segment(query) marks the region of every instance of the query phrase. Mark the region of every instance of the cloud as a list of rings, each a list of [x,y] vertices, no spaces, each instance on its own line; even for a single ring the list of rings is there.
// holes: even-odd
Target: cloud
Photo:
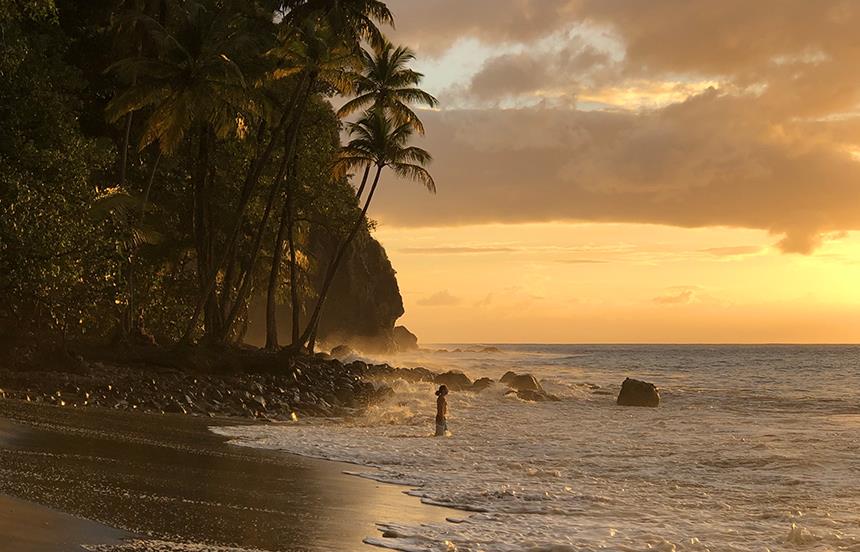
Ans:
[[[860,3],[843,0],[723,0],[666,0],[647,2],[636,0],[392,0],[390,4],[398,18],[398,37],[426,53],[438,54],[467,37],[499,50],[456,87],[472,108],[423,113],[429,136],[419,143],[436,157],[431,169],[440,188],[437,197],[426,197],[417,186],[385,185],[373,214],[391,225],[420,226],[559,221],[640,222],[689,227],[727,226],[767,230],[783,252],[811,254],[828,234],[860,229],[860,89],[856,30],[860,25]]]
[[[574,264],[604,264],[610,262],[605,260],[585,259],[560,259],[557,261],[561,263]]]
[[[409,254],[475,254],[486,253],[509,252],[514,252],[518,249],[507,247],[463,247],[442,246],[438,247],[413,247],[401,248],[399,252]]]
[[[703,249],[699,252],[707,253],[718,257],[731,256],[743,256],[754,255],[760,253],[762,249],[760,246],[729,246],[725,247],[718,247]]]
[[[677,286],[667,289],[667,293],[656,297],[652,299],[652,302],[663,305],[683,305],[692,303],[698,301],[698,296],[699,288],[696,286]]]
[[[725,226],[763,229],[781,237],[780,247],[785,251],[808,252],[818,243],[820,233],[860,229],[860,165],[822,126],[810,133],[808,122],[800,124],[770,116],[768,106],[755,96],[735,96],[709,90],[684,102],[645,112],[613,112],[531,108],[504,110],[474,110],[425,113],[428,136],[418,143],[436,156],[431,169],[439,187],[437,196],[426,196],[418,186],[407,186],[386,177],[373,215],[392,225],[421,226],[557,221],[640,222],[689,227]]]
[[[461,304],[461,299],[450,294],[446,289],[435,293],[428,297],[418,300],[416,304],[423,306],[437,307],[454,306]]]

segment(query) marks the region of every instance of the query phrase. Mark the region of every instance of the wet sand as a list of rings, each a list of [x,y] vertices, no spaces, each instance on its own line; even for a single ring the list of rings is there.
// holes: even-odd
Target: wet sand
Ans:
[[[114,545],[131,536],[127,533],[96,523],[85,520],[42,506],[6,496],[0,496],[0,538],[3,550],[19,552],[83,552],[82,543],[109,545]]]
[[[450,510],[421,504],[418,499],[403,494],[404,489],[342,474],[345,465],[259,450],[229,446],[207,427],[224,421],[175,415],[144,414],[91,409],[72,409],[0,400],[0,493],[47,506],[54,511],[15,500],[1,500],[0,534],[7,535],[5,527],[18,527],[19,539],[26,539],[29,531],[40,533],[29,540],[66,541],[81,544],[108,543],[132,533],[163,541],[239,547],[275,551],[351,551],[371,548],[361,540],[378,534],[376,522],[395,521],[416,524],[443,521],[446,517],[462,515]],[[57,510],[128,532],[124,533],[61,514]],[[65,550],[61,548],[19,548],[23,550]],[[54,524],[39,531],[40,523]]]

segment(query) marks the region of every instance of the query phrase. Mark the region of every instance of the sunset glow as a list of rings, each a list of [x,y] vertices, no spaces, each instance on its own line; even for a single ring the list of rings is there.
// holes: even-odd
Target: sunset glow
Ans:
[[[857,7],[848,2],[796,3],[750,7],[747,3],[529,2],[401,2],[395,6],[400,16],[397,37],[417,45],[429,90],[441,99],[441,109],[424,114],[439,192],[431,198],[415,187],[387,179],[371,214],[379,223],[377,234],[397,269],[407,313],[402,320],[427,342],[855,342],[860,340],[860,293],[857,289],[860,217],[860,117],[860,78],[855,70]],[[452,24],[441,16],[456,6],[460,17]]]

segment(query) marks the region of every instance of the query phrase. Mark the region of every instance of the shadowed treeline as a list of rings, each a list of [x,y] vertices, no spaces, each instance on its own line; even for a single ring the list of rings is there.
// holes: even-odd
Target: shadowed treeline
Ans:
[[[302,0],[238,2],[209,0],[100,0],[84,3],[61,0],[0,1],[0,19],[3,29],[0,75],[0,350],[15,358],[77,340],[110,340],[115,343],[202,343],[224,345],[243,341],[252,300],[265,307],[266,348],[313,349],[329,292],[344,260],[362,252],[350,246],[372,227],[367,214],[384,168],[435,191],[435,183],[425,168],[431,155],[409,143],[425,129],[411,106],[436,106],[436,99],[418,88],[422,75],[408,68],[415,55],[407,48],[390,44],[381,30],[395,19],[384,3],[374,0]],[[278,306],[290,309],[289,337],[278,334]],[[331,244],[322,255],[311,246],[322,241]],[[350,142],[341,146],[340,131],[346,131]],[[331,99],[344,106],[335,113]]]

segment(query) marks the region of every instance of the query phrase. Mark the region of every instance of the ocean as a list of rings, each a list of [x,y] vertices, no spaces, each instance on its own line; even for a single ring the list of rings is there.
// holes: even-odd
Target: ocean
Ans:
[[[465,352],[420,352],[370,360],[437,371],[462,370],[473,379],[486,376],[498,380],[507,370],[534,374],[561,402],[522,402],[499,384],[480,394],[462,392],[449,394],[449,438],[432,438],[435,401],[433,385],[394,382],[395,395],[360,418],[347,420],[301,420],[296,423],[218,428],[236,444],[353,463],[355,475],[407,486],[403,489],[424,502],[458,508],[463,515],[435,525],[411,526],[394,519],[379,519],[379,534],[367,536],[365,542],[394,550],[468,552],[619,550],[695,551],[860,550],[860,346],[495,345],[499,352],[478,352],[485,344],[446,344],[433,347]],[[615,406],[621,382],[628,376],[652,382],[660,388],[662,403],[658,409]]]

